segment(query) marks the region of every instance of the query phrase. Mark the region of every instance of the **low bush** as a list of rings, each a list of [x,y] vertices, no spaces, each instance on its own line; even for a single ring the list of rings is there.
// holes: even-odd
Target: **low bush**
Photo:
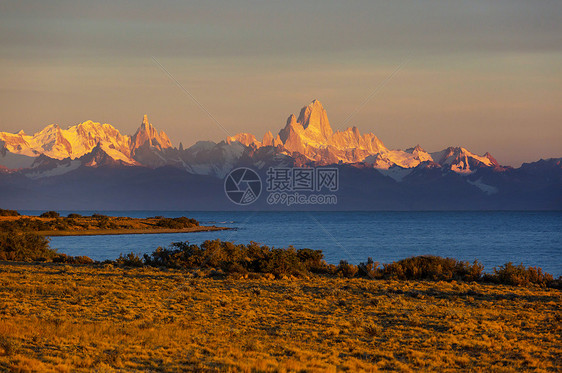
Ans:
[[[95,217],[97,221],[95,224],[101,229],[118,229],[119,225],[114,222],[109,216],[103,215],[99,215]]]
[[[91,264],[95,262],[91,258],[84,256],[79,256],[75,257],[59,253],[55,250],[49,248],[49,239],[43,236],[28,232],[16,232],[12,231],[0,235],[0,260],[13,261],[24,261],[28,262],[35,261],[43,262],[50,261],[59,263],[78,264]]]
[[[323,258],[322,251],[318,250],[314,250],[306,248],[297,250],[297,256],[300,262],[302,262],[309,271],[313,273],[327,273],[327,265]]]
[[[20,216],[19,212],[15,210],[4,209],[0,209],[0,216]]]
[[[36,218],[23,217],[18,219],[10,221],[6,221],[0,222],[0,229],[3,231],[36,231],[49,230],[51,226],[52,221],[43,221]]]
[[[194,219],[185,217],[173,218],[167,218],[161,217],[156,224],[161,227],[173,229],[178,229],[189,228],[199,226],[199,222]]]
[[[305,274],[308,270],[304,262],[300,261],[297,251],[292,246],[287,249],[271,249],[263,259],[259,263],[259,272],[267,273],[271,273],[278,277],[289,275],[299,276]]]
[[[348,278],[352,278],[356,275],[359,270],[357,266],[356,265],[350,264],[346,261],[342,259],[337,267],[336,274],[339,276]]]
[[[484,267],[476,259],[471,265],[469,262],[435,256],[416,256],[381,266],[371,258],[357,266],[342,260],[337,266],[326,263],[321,250],[301,249],[297,250],[291,246],[285,249],[272,248],[253,242],[247,245],[217,240],[207,240],[200,246],[183,242],[172,243],[169,248],[158,247],[151,255],[145,254],[144,258],[120,257],[116,264],[135,265],[144,264],[157,267],[188,268],[218,268],[227,273],[270,273],[278,277],[289,275],[300,276],[312,273],[333,275],[346,278],[363,277],[375,279],[421,280],[448,281],[452,280],[469,282],[476,281],[490,281],[503,284],[521,285],[536,284],[543,286],[561,287],[562,279],[553,280],[552,276],[535,267],[515,266],[511,263],[494,270],[494,274],[483,274]]]
[[[391,278],[405,280],[423,279],[436,280],[449,280],[476,281],[480,279],[484,268],[479,262],[475,260],[472,265],[464,261],[458,261],[452,258],[444,258],[436,256],[418,256],[405,259],[388,264],[383,264],[382,276],[386,278]]]
[[[84,217],[80,214],[75,213],[71,213],[67,215],[67,217],[73,219],[81,218]]]
[[[144,266],[144,263],[142,258],[141,258],[136,254],[132,252],[126,255],[120,254],[119,258],[115,260],[115,263],[119,265],[133,267],[140,267]]]
[[[0,260],[17,261],[47,261],[51,260],[58,255],[55,250],[49,249],[49,240],[48,238],[31,233],[23,232],[8,232],[0,235]]]
[[[368,262],[363,262],[358,265],[358,274],[365,277],[374,279],[383,277],[382,276],[382,271],[380,267],[379,266],[379,262],[375,262],[370,256],[367,261]]]
[[[58,254],[51,260],[56,263],[77,264],[93,264],[94,262],[92,259],[86,256],[76,256],[76,257],[60,253],[62,254]]]
[[[219,268],[228,273],[245,273],[249,272],[266,273],[271,273],[278,277],[289,275],[299,276],[311,272],[321,273],[327,271],[327,266],[324,261],[322,252],[318,250],[303,249],[297,250],[292,247],[285,249],[277,249],[251,242],[247,245],[239,244],[217,240],[207,240],[200,246],[183,242],[172,243],[169,248],[158,247],[151,255],[144,254],[144,263],[151,266],[179,268]]]
[[[58,212],[54,211],[48,211],[43,213],[39,216],[42,218],[56,218],[60,217],[60,214]]]
[[[555,282],[554,281],[553,276],[547,273],[544,273],[541,268],[535,267],[530,267],[526,268],[522,263],[516,266],[511,262],[509,262],[504,265],[494,269],[494,276],[488,277],[491,281],[503,284],[522,286],[527,286],[531,284],[536,284],[543,287]]]

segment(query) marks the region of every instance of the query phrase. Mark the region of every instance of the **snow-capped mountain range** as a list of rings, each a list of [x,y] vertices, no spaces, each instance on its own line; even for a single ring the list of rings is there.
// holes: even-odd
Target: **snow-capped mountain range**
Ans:
[[[6,157],[6,152],[34,158],[41,155],[60,160],[67,158],[76,159],[90,153],[97,147],[102,150],[115,161],[120,161],[125,164],[140,165],[134,158],[143,146],[161,150],[173,147],[165,132],[159,132],[148,122],[148,118],[145,114],[141,125],[134,135],[130,136],[122,135],[116,128],[109,124],[102,124],[91,121],[91,120],[63,129],[56,124],[49,125],[40,131],[32,135],[25,134],[23,130],[15,134],[0,131],[0,144],[4,148],[3,156]]]
[[[0,164],[8,169],[45,168],[45,163],[58,164],[61,172],[73,170],[70,164],[77,165],[79,160],[81,165],[95,167],[100,165],[99,161],[85,159],[100,157],[100,153],[105,153],[104,164],[134,165],[155,168],[169,165],[182,168],[192,173],[222,177],[246,155],[254,158],[258,155],[299,159],[301,163],[310,163],[318,165],[341,164],[363,164],[381,170],[387,170],[396,167],[412,169],[423,163],[433,163],[459,173],[469,173],[479,167],[499,167],[498,163],[489,153],[479,156],[461,147],[450,147],[434,153],[428,153],[418,145],[407,150],[390,150],[373,133],[361,134],[356,127],[334,132],[330,125],[326,111],[317,99],[302,108],[298,117],[291,114],[275,138],[268,131],[260,142],[253,134],[242,133],[229,137],[223,142],[201,141],[187,149],[173,147],[171,141],[163,131],[158,131],[149,121],[146,115],[137,131],[131,136],[121,134],[118,129],[109,124],[104,124],[88,121],[63,129],[54,123],[30,136],[21,131],[15,134],[0,131]],[[29,173],[37,177],[41,174],[35,170]],[[269,148],[268,152],[255,152],[262,148]],[[48,162],[46,157],[64,162]]]
[[[226,139],[230,143],[237,141],[246,146],[253,146],[257,148],[265,146],[281,147],[290,154],[295,153],[301,154],[318,164],[351,163],[363,162],[379,169],[387,169],[394,166],[405,168],[413,168],[424,162],[434,162],[444,166],[450,166],[455,172],[469,172],[476,167],[490,167],[499,166],[496,160],[488,153],[483,156],[476,155],[461,147],[450,147],[435,153],[428,153],[418,145],[405,151],[388,149],[373,133],[361,134],[356,127],[350,127],[343,131],[332,132],[326,111],[318,100],[314,100],[309,105],[302,108],[298,118],[293,115],[289,116],[285,127],[281,129],[275,139],[269,131],[265,134],[262,141],[258,141],[254,135],[244,132]]]
[[[154,127],[145,115],[138,130],[132,135],[124,135],[111,125],[88,121],[63,129],[53,123],[34,134],[0,132],[0,207],[20,209],[95,209],[116,210],[120,209],[227,210],[236,208],[224,194],[224,176],[237,167],[249,167],[255,170],[265,184],[269,167],[322,167],[328,165],[339,170],[339,188],[337,193],[338,206],[269,206],[262,197],[250,209],[404,210],[487,210],[518,209],[562,210],[562,157],[523,164],[520,168],[502,167],[489,153],[477,155],[462,147],[449,147],[436,152],[428,152],[418,145],[404,150],[390,149],[372,133],[361,134],[356,127],[334,132],[330,125],[326,111],[320,102],[315,100],[300,110],[299,116],[291,115],[276,136],[268,131],[260,141],[253,134],[241,133],[219,142],[200,141],[185,150],[181,144],[175,148],[167,135]]]

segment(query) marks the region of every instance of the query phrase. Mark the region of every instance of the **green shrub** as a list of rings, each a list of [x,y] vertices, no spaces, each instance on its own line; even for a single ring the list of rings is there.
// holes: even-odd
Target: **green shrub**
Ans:
[[[47,261],[52,259],[57,255],[56,251],[49,248],[49,238],[26,232],[8,232],[0,235],[0,260],[17,261]]]
[[[0,222],[0,229],[3,231],[38,231],[51,230],[54,223],[56,222],[50,221],[44,221],[36,218],[22,217],[15,220],[10,221],[6,221]]]
[[[452,258],[444,258],[436,256],[418,256],[405,259],[388,264],[383,265],[382,275],[385,277],[406,280],[420,279],[439,280],[452,280],[475,281],[480,279],[483,271],[483,267],[478,261],[474,261],[471,266],[468,262],[458,261]]]
[[[173,218],[165,218],[161,217],[156,224],[161,227],[172,229],[181,229],[194,227],[199,226],[199,222],[194,219],[185,217]]]
[[[112,221],[110,217],[103,215],[101,215],[95,219],[97,219],[97,226],[101,229],[116,229],[120,227],[113,221]]]
[[[71,213],[67,215],[67,217],[73,219],[81,218],[84,217],[80,214],[75,213]]]
[[[39,216],[42,218],[56,218],[60,217],[60,214],[58,212],[54,211],[48,211],[43,213]]]
[[[314,250],[305,248],[297,250],[297,256],[299,260],[304,266],[306,270],[315,273],[327,273],[326,263],[323,259],[323,254],[321,250]]]
[[[494,269],[494,274],[491,278],[492,281],[503,284],[521,286],[527,286],[531,284],[536,284],[544,287],[554,281],[553,276],[547,273],[543,273],[542,269],[537,267],[530,267],[526,268],[522,263],[516,266],[511,262],[509,262],[504,265]]]
[[[20,216],[19,212],[15,210],[1,209],[0,210],[0,216]]]
[[[68,230],[72,221],[71,219],[70,221],[65,218],[56,218],[54,222],[51,227],[52,228],[55,230]]]
[[[375,262],[370,256],[367,260],[367,262],[363,262],[359,264],[358,268],[358,272],[360,276],[365,276],[365,277],[374,279],[383,277],[382,276],[382,271],[380,267],[379,266],[379,262]]]
[[[60,253],[62,254],[57,254],[53,259],[52,261],[56,263],[77,264],[91,264],[95,262],[90,258],[86,256],[77,256],[75,257],[64,254]]]
[[[119,258],[115,260],[115,263],[119,265],[127,266],[132,267],[142,267],[144,264],[143,260],[136,254],[132,252],[126,255],[120,254]]]
[[[357,273],[359,269],[356,265],[350,264],[346,261],[342,259],[337,267],[336,274],[347,278],[353,278]]]
[[[261,261],[260,272],[267,273],[271,273],[278,277],[286,275],[293,275],[298,276],[304,274],[307,270],[305,264],[299,260],[296,250],[291,246],[287,249],[271,249],[266,257]]]
[[[190,245],[188,241],[183,242],[176,242],[171,244],[169,248],[158,247],[151,255],[145,254],[144,259],[145,264],[152,266],[159,267],[184,268],[197,268],[203,266],[203,259],[200,248],[196,245]]]
[[[249,272],[272,273],[278,277],[286,275],[302,275],[312,271],[320,273],[326,271],[327,266],[324,262],[322,252],[308,249],[296,250],[292,247],[285,249],[275,249],[253,242],[247,245],[239,244],[217,240],[207,240],[201,246],[190,244],[186,241],[173,243],[169,248],[158,247],[151,255],[144,254],[144,263],[151,266],[181,268],[219,268],[227,273],[245,273]]]

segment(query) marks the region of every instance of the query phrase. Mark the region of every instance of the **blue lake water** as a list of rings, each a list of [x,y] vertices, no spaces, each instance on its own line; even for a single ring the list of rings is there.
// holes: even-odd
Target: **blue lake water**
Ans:
[[[562,275],[562,212],[228,212],[112,211],[103,214],[118,216],[144,217],[160,215],[170,217],[187,216],[197,219],[203,225],[213,225],[237,228],[230,231],[174,234],[155,234],[108,236],[53,237],[50,246],[70,255],[86,255],[96,260],[115,259],[121,253],[134,252],[138,254],[150,253],[159,246],[168,246],[171,242],[186,241],[201,243],[205,240],[218,238],[222,240],[243,243],[254,241],[271,246],[319,249],[323,251],[327,262],[336,264],[342,259],[356,264],[370,257],[382,263],[386,263],[412,256],[429,254],[471,261],[478,259],[489,273],[495,267],[510,261],[528,266],[538,266],[556,276]],[[78,212],[89,215],[94,212]]]

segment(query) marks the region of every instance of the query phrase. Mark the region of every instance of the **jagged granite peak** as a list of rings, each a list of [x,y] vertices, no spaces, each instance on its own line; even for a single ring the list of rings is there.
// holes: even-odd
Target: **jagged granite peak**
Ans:
[[[304,130],[307,131],[310,137],[317,136],[321,139],[327,140],[333,135],[333,131],[330,125],[326,111],[320,101],[315,99],[308,105],[302,108],[296,123],[301,124]]]
[[[320,101],[314,100],[309,104],[301,109],[298,118],[293,114],[288,117],[284,128],[280,130],[276,138],[272,139],[267,133],[262,142],[252,141],[255,146],[281,146],[290,154],[298,153],[313,161],[324,163],[337,163],[341,161],[347,163],[359,162],[371,154],[386,150],[385,145],[372,133],[362,135],[357,127],[351,127],[343,131],[334,132],[330,125],[327,113]],[[243,139],[248,139],[248,134],[241,134],[233,137]],[[252,142],[248,140],[246,144]]]
[[[147,146],[155,148],[159,150],[167,149],[173,147],[170,140],[164,131],[157,132],[159,131],[149,122],[147,114],[145,114],[142,122],[140,126],[136,132],[131,138],[131,155],[134,156],[137,149],[147,144]]]
[[[265,146],[274,146],[274,138],[271,132],[272,131],[267,131],[264,135],[262,141],[262,145]]]

